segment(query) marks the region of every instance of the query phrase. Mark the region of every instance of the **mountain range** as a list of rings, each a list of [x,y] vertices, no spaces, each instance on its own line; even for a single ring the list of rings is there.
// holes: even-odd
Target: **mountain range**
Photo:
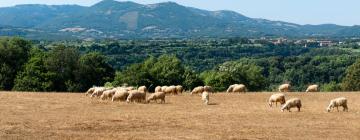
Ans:
[[[40,5],[34,4],[0,8],[0,36],[20,36],[33,39],[94,39],[111,38],[115,39],[128,38],[181,38],[204,37],[232,37],[236,36],[245,37],[261,37],[266,36],[289,37],[349,37],[360,36],[360,26],[342,26],[333,24],[313,25],[302,25],[279,21],[273,21],[264,19],[250,18],[232,11],[209,11],[183,6],[173,2],[169,2],[145,5],[132,2],[122,2],[111,0],[104,0],[96,4],[88,7],[76,5]]]

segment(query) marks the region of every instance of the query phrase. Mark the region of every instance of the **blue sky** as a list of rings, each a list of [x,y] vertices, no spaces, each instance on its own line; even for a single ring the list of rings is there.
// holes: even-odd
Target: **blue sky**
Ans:
[[[147,4],[169,1],[177,2],[182,5],[209,10],[232,10],[253,18],[261,18],[291,22],[301,24],[321,24],[332,23],[342,25],[360,25],[360,0],[130,0],[138,3]],[[0,0],[0,7],[12,6],[18,4],[57,4],[75,4],[89,6],[102,0]]]

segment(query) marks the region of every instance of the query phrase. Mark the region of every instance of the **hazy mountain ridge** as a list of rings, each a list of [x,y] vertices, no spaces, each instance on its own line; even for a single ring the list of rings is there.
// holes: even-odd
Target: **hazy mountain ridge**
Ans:
[[[209,11],[183,6],[173,2],[144,5],[131,2],[121,2],[110,0],[104,0],[92,6],[88,7],[73,5],[20,5],[12,7],[0,8],[0,25],[3,26],[0,30],[0,35],[8,34],[12,35],[17,34],[21,36],[35,38],[41,38],[47,34],[54,36],[63,36],[67,38],[166,38],[171,37],[175,38],[192,37],[219,37],[242,36],[250,37],[269,36],[291,36],[295,37],[312,36],[358,36],[360,30],[358,26],[349,27],[330,24],[318,25],[301,25],[278,21],[273,21],[262,19],[253,19],[232,11],[223,10],[221,11]]]

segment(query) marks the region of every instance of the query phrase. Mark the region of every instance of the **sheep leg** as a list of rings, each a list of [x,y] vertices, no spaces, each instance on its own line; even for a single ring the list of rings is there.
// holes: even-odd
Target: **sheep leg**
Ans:
[[[347,105],[344,105],[343,107],[343,111],[347,111],[348,113],[348,109]]]
[[[339,112],[338,106],[336,107],[338,112]]]
[[[298,107],[298,112],[300,112],[300,107]]]
[[[276,108],[277,106],[277,101],[276,103]]]

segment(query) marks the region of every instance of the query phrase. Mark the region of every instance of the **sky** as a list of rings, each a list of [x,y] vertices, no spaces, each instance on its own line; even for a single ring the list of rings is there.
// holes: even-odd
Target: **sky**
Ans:
[[[169,1],[172,1],[185,6],[193,7],[211,11],[218,10],[230,10],[235,11],[248,17],[290,22],[300,24],[329,24],[329,23],[341,25],[360,25],[360,0],[128,0],[143,4],[150,4]],[[0,0],[0,7],[4,7],[13,6],[19,4],[47,4],[51,5],[70,4],[76,4],[86,6],[90,6],[102,0]]]

